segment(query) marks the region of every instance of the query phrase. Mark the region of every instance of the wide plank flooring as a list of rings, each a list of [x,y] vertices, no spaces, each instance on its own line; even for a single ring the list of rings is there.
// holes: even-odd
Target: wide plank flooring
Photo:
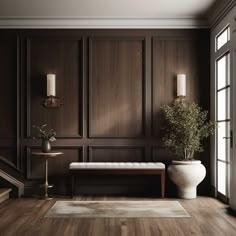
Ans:
[[[12,199],[5,202],[0,205],[0,236],[14,235],[21,236],[27,235],[34,236],[43,235],[58,236],[62,235],[101,236],[106,236],[110,235],[115,236],[131,236],[135,235],[140,236],[156,236],[160,235],[167,236],[188,236],[192,235],[201,236],[236,236],[236,217],[227,213],[227,206],[215,199],[207,197],[198,197],[197,199],[191,200],[179,200],[192,218],[136,218],[128,219],[124,218],[104,219],[100,219],[56,218],[44,218],[44,216],[56,200],[62,200],[62,198],[47,200],[43,200],[30,198]],[[100,197],[85,196],[78,197],[72,200],[136,200],[140,201],[151,200],[159,200],[150,198],[112,197]]]

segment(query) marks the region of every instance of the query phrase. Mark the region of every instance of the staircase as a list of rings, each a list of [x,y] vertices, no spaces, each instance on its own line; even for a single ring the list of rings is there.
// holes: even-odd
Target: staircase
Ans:
[[[0,188],[0,204],[6,200],[9,199],[9,194],[11,191],[11,189]]]
[[[11,198],[18,198],[24,195],[24,187],[25,179],[23,175],[22,170],[17,166],[11,162],[5,157],[4,156],[4,152],[3,155],[3,157],[1,152],[0,159],[0,203],[6,199]]]
[[[20,196],[24,195],[24,183],[23,183],[7,173],[0,169],[0,178],[4,179],[6,181],[13,187],[17,189],[17,197],[22,197]],[[9,192],[12,190],[8,188],[0,188],[0,199],[2,195],[9,198]],[[1,199],[0,201],[1,203]]]

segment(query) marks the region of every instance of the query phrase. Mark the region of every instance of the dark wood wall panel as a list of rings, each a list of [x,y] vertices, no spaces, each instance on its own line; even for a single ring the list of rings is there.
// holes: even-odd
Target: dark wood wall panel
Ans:
[[[152,156],[152,160],[155,162],[163,162],[167,164],[170,164],[174,157],[175,157],[174,154],[169,151],[165,150],[164,148],[160,146],[155,146],[157,147],[152,147],[152,152],[151,150]]]
[[[28,59],[27,63],[28,69],[28,76],[29,96],[30,101],[28,101],[29,109],[29,119],[27,125],[28,131],[27,136],[36,135],[35,129],[31,131],[31,125],[37,125],[48,124],[48,128],[54,128],[57,132],[57,136],[66,137],[77,137],[82,135],[81,120],[82,122],[81,113],[82,110],[80,106],[82,97],[81,91],[82,73],[81,59],[83,54],[81,44],[81,40],[75,39],[65,39],[38,38],[34,39],[28,39],[27,44],[27,55]],[[46,74],[56,74],[56,93],[64,103],[60,108],[50,109],[45,108],[41,105],[42,101],[46,96]]]
[[[204,48],[202,42],[194,38],[184,38],[172,37],[170,38],[153,38],[153,53],[152,51],[153,59],[153,85],[152,89],[153,97],[153,105],[152,109],[153,113],[153,134],[156,136],[160,136],[160,127],[162,124],[160,110],[161,105],[172,103],[176,97],[177,91],[176,85],[177,83],[177,74],[186,74],[187,94],[187,100],[192,101],[199,102],[201,93],[199,92],[200,81],[205,81],[208,85],[209,77],[209,72],[203,73],[201,72],[206,70],[201,70],[205,64],[209,65],[209,58],[205,56],[200,57],[199,54],[207,46],[207,40]],[[206,85],[202,84],[203,89]]]
[[[143,53],[144,44],[143,40],[121,39],[90,39],[90,66],[90,74],[89,95],[90,99],[89,104],[90,110],[90,137],[122,137],[126,138],[131,137],[140,137],[143,133],[143,95],[144,55],[144,51]]]
[[[92,146],[94,147],[90,147],[89,157],[89,161],[96,162],[141,162],[145,161],[144,151],[144,147],[122,147],[96,146]]]
[[[2,36],[4,37],[0,37],[0,75],[1,79],[0,94],[1,94],[0,99],[0,138],[12,138],[17,137],[17,90],[18,68],[18,47],[17,40],[16,36],[6,37]]]
[[[1,160],[6,163],[10,165],[10,166],[17,167],[17,148],[15,147],[0,147],[0,160]]]

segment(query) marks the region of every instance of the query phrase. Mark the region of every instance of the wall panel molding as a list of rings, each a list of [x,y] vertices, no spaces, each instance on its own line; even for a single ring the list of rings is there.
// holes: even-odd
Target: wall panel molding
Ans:
[[[11,167],[12,167],[17,170],[21,170],[19,168],[18,162],[19,156],[17,154],[17,148],[16,146],[10,147],[12,146],[1,146],[0,149],[0,160],[3,161],[3,162]]]
[[[202,68],[202,72],[206,70],[205,65],[209,64],[209,58],[207,58],[201,54],[202,47],[209,41],[204,42],[201,38],[190,36],[183,36],[181,37],[177,36],[161,37],[152,37],[152,112],[152,135],[158,137],[160,136],[160,127],[163,124],[160,112],[160,106],[166,104],[170,104],[176,99],[176,75],[181,73],[186,74],[187,78],[186,82],[187,86],[187,93],[186,97],[189,101],[193,101],[205,106],[210,101],[202,98],[200,88],[200,83],[199,76],[204,77],[207,82],[209,79],[209,72],[203,75],[200,72],[199,68]],[[209,82],[201,85],[201,90],[208,90],[209,86]]]
[[[50,51],[51,47],[47,43],[54,47],[53,52],[58,54],[54,59],[56,61],[47,61],[48,64],[41,63],[38,68],[43,67],[41,71],[37,71],[37,89],[41,92],[36,96],[41,97],[36,100],[37,109],[34,112],[41,110],[42,117],[41,118],[45,120],[42,124],[50,121],[50,128],[54,128],[57,132],[62,134],[57,135],[57,138],[82,138],[83,134],[83,78],[84,80],[83,71],[83,53],[84,55],[83,41],[81,37],[51,37],[41,36],[35,37],[27,37],[27,45],[26,49],[27,53],[27,116],[26,137],[32,137],[32,115],[37,119],[36,113],[32,113],[32,95],[31,68],[34,58],[32,58],[32,43],[37,42],[41,47],[40,43],[41,41],[43,50],[40,53],[46,60],[48,52],[46,48]],[[41,104],[46,95],[46,73],[55,73],[57,78],[60,77],[61,82],[56,78],[56,94],[62,99],[63,105],[59,108],[52,109],[44,108]],[[58,117],[62,121],[59,123],[55,122],[51,122],[53,120],[49,117]],[[78,61],[78,65],[74,66],[73,64],[76,57]],[[64,63],[73,65],[69,66],[63,70]],[[77,86],[70,85],[71,81],[76,81]],[[73,56],[73,52],[77,54],[72,58],[66,56],[68,55]],[[73,80],[74,73],[77,73],[77,78]],[[77,50],[73,51],[73,47],[77,44]],[[65,129],[69,129],[74,134],[68,134],[68,130]],[[76,68],[77,71],[67,71]],[[67,121],[63,125],[62,119]],[[67,81],[67,76],[69,76],[70,82]],[[63,128],[63,130],[58,130],[58,128]],[[77,112],[73,109],[77,108]],[[73,96],[78,96],[77,99]],[[37,65],[34,66],[38,69]],[[77,129],[76,133],[73,132]],[[57,50],[55,44],[57,44]],[[33,56],[37,57],[37,54]],[[59,68],[58,65],[62,65]],[[34,125],[40,125],[39,123]],[[67,75],[68,72],[71,73]],[[77,103],[76,107],[74,105]],[[58,73],[62,72],[62,74]]]
[[[16,139],[18,135],[17,129],[18,125],[18,115],[19,107],[18,107],[20,99],[19,98],[19,92],[18,87],[20,79],[20,64],[19,60],[20,54],[19,41],[19,37],[16,36],[18,35],[14,35],[9,37],[5,36],[6,37],[1,37],[0,42],[1,55],[0,56],[1,67],[0,68],[1,76],[4,82],[1,86],[0,92],[2,97],[0,102],[0,106],[2,109],[0,112],[6,116],[7,116],[7,120],[3,121],[2,119],[0,122],[0,139]]]
[[[119,146],[98,145],[94,146],[89,146],[89,159],[88,157],[89,162],[104,162],[108,161],[113,162],[145,162],[145,146],[127,146],[129,145],[123,146]],[[96,150],[98,155],[96,158]]]
[[[20,38],[15,32],[10,35],[3,35],[0,40],[0,49],[1,53],[0,58],[0,71],[2,80],[2,84],[0,90],[1,97],[0,100],[0,112],[1,116],[0,121],[0,160],[4,163],[11,167],[15,170],[20,171],[21,169],[21,162],[19,152],[19,146],[20,114],[20,81],[21,77],[20,56]]]
[[[145,86],[146,80],[145,75],[146,67],[146,46],[145,38],[141,37],[106,37],[89,37],[89,100],[88,104],[89,108],[89,125],[88,129],[90,138],[142,138],[145,134],[145,102],[146,94]],[[109,111],[113,109],[112,113]]]

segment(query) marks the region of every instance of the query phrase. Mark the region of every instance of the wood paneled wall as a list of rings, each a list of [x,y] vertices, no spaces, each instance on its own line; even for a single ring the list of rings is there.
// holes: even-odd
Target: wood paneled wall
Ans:
[[[27,40],[27,82],[29,99],[27,102],[28,107],[27,112],[29,113],[27,117],[27,137],[33,136],[37,136],[37,130],[32,130],[32,125],[46,123],[49,127],[53,127],[57,132],[57,137],[82,137],[81,114],[82,94],[81,90],[82,82],[82,62],[83,52],[82,43],[80,39],[67,38],[63,39],[64,38],[30,37]],[[46,96],[46,87],[45,78],[46,74],[56,74],[56,91],[62,100],[64,104],[60,109],[46,109],[41,105],[42,101],[42,98]]]
[[[89,161],[93,162],[108,161],[164,161],[167,165],[174,156],[160,146],[160,130],[162,123],[160,112],[160,105],[173,102],[176,95],[176,73],[187,73],[187,99],[200,103],[205,109],[209,109],[209,30],[0,30],[0,73],[1,77],[0,96],[0,162],[10,166],[24,175],[29,187],[42,180],[44,172],[43,161],[31,155],[31,151],[40,150],[40,140],[32,138],[38,135],[31,126],[46,124],[57,131],[57,141],[53,143],[53,149],[63,151],[64,155],[49,161],[49,180],[55,184],[54,193],[69,194],[69,185],[68,166],[71,161]],[[135,192],[139,190],[154,191],[157,179],[124,177],[119,179],[93,178],[82,178],[80,191],[92,193],[125,193],[131,191]],[[64,104],[60,108],[52,109],[44,108],[41,104],[46,94],[46,76],[49,72],[56,74],[56,92]],[[209,171],[209,164],[208,151],[201,155],[204,159],[204,163]],[[201,187],[207,190],[208,177]]]
[[[107,38],[96,38],[90,39],[89,50],[89,73],[89,131],[89,137],[98,138],[138,138],[143,136],[144,118],[144,86],[145,80],[143,72],[145,70],[144,65],[145,56],[143,41],[142,39],[128,38],[119,39],[119,37],[111,39]]]

